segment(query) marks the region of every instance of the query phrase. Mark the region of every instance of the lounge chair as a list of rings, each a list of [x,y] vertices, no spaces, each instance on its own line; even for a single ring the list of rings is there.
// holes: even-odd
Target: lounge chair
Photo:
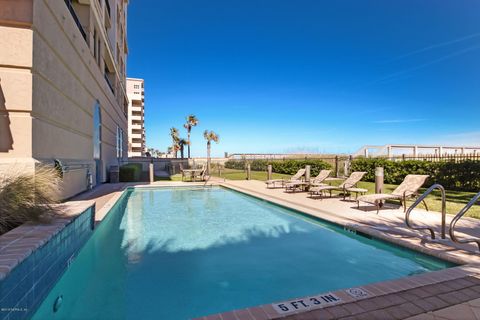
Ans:
[[[305,172],[305,169],[299,169],[295,175],[290,178],[290,180],[280,179],[276,179],[268,180],[266,181],[267,187],[268,188],[273,188],[278,187],[278,184],[280,184],[280,187],[284,187],[286,183],[290,182],[303,181],[300,179],[304,176]]]
[[[420,175],[408,174],[404,179],[402,183],[390,194],[371,194],[362,196],[357,199],[357,206],[359,207],[360,202],[365,202],[374,204],[377,208],[377,215],[381,207],[384,200],[396,199],[400,200],[401,204],[404,208],[404,211],[406,211],[406,202],[407,198],[413,198],[419,196],[418,191],[429,177],[429,175]],[[426,208],[428,210],[427,204],[423,201]]]
[[[322,196],[327,190],[332,196],[332,191],[337,190],[343,192],[343,197],[344,201],[347,195],[345,194],[354,192],[358,197],[358,193],[365,193],[369,190],[356,187],[357,183],[362,179],[366,172],[353,172],[343,183],[338,186],[331,186],[327,185],[317,186],[312,187],[309,191],[310,193],[310,197],[317,195]]]
[[[311,186],[315,186],[326,185],[321,183],[330,175],[331,171],[332,170],[321,170],[319,174],[308,182],[304,181],[296,181],[288,182],[285,184],[286,192],[290,191],[294,192],[298,189],[303,189]]]
[[[194,182],[197,181],[197,177],[200,181],[204,181],[206,176],[206,164],[203,164],[201,168],[202,169],[200,169],[193,171],[192,176],[192,178]]]
[[[182,181],[186,180],[185,179],[185,172],[183,166],[183,164],[181,163],[179,163],[179,169],[182,177]]]

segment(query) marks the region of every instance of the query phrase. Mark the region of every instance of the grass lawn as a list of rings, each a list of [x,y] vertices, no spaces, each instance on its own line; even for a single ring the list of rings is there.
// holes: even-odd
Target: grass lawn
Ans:
[[[181,174],[177,174],[175,175],[168,177],[170,178],[155,176],[154,181],[182,181],[182,179]]]
[[[224,178],[230,180],[246,180],[246,173],[244,170],[228,169],[222,169],[220,176],[216,170],[212,170],[212,176]],[[267,181],[267,173],[262,171],[251,171],[251,179],[256,180]],[[291,175],[273,173],[272,178],[275,179],[284,179],[282,178],[288,179]]]
[[[446,190],[447,201],[446,206],[448,214],[457,214],[470,200],[476,193],[472,192],[454,191],[450,191]],[[435,191],[428,196],[426,200],[429,210],[436,211],[441,211],[441,199],[440,192]],[[220,177],[232,180],[246,180],[246,174],[243,170],[227,169],[223,169]],[[468,211],[467,216],[476,218],[480,218],[480,205],[475,205]],[[357,187],[368,189],[368,193],[374,193],[375,185],[373,182],[360,182]],[[266,172],[252,171],[252,179],[264,181],[268,178]],[[392,192],[398,185],[385,184],[383,192],[388,193]],[[289,175],[273,173],[273,179],[289,178]],[[219,176],[217,172],[212,172],[212,176]],[[407,201],[407,206],[413,204],[413,201]],[[426,188],[420,189],[420,194],[424,192]],[[418,208],[424,208],[422,203]],[[399,203],[398,201],[393,203]]]

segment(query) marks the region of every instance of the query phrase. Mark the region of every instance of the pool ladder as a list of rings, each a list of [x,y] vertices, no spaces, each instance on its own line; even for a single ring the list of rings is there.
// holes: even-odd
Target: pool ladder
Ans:
[[[431,239],[435,239],[435,230],[431,227],[414,227],[410,222],[410,215],[414,208],[418,206],[428,195],[436,189],[441,192],[441,199],[442,203],[441,208],[441,239],[446,239],[446,195],[445,190],[443,186],[439,184],[434,184],[422,194],[406,212],[405,218],[405,222],[407,226],[411,229],[416,230],[429,230],[431,237]],[[462,244],[475,242],[480,250],[480,239],[471,238],[463,239],[458,239],[455,234],[455,228],[456,224],[465,214],[468,210],[480,200],[480,191],[468,202],[468,204],[457,213],[450,223],[449,230],[449,234],[452,241],[458,243]]]
[[[480,192],[474,196],[464,208],[463,207],[452,220],[450,224],[449,233],[452,240],[452,241],[463,244],[468,243],[475,242],[479,248],[480,251],[480,239],[469,238],[465,239],[458,239],[455,234],[455,225],[473,205],[477,203],[477,202],[480,198]]]
[[[434,184],[423,194],[416,200],[412,206],[410,206],[406,212],[405,218],[405,222],[407,226],[411,229],[416,230],[428,230],[431,235],[431,239],[435,239],[435,233],[433,228],[429,227],[414,227],[410,222],[410,215],[414,208],[418,206],[430,193],[436,189],[440,190],[441,194],[442,202],[441,217],[442,215],[441,228],[441,238],[445,240],[446,228],[446,197],[445,190],[443,186],[439,184]]]

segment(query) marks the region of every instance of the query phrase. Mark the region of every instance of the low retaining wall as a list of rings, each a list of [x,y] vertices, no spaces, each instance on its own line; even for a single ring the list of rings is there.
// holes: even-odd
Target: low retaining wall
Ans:
[[[128,163],[138,163],[142,165],[142,172],[149,172],[149,166],[153,161],[154,167],[154,171],[164,171],[169,172],[173,174],[180,172],[180,164],[186,168],[189,166],[189,159],[163,158],[159,158],[137,157],[131,157],[133,158],[128,158],[128,160],[122,163],[122,165]]]
[[[52,223],[39,225],[31,223],[27,223],[0,236],[0,319],[6,319],[10,320],[30,318],[55,284],[69,266],[71,262],[93,232],[94,225],[95,205],[89,201],[88,205],[82,204],[77,207],[79,214],[55,219]]]

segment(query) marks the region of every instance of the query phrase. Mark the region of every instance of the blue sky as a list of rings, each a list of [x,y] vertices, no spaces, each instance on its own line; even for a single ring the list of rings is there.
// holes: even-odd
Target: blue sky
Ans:
[[[303,0],[142,0],[130,2],[128,17],[128,76],[145,78],[147,145],[164,151],[170,145],[169,128],[173,126],[183,130],[184,117],[193,112],[200,120],[200,125],[192,130],[192,156],[204,156],[206,152],[202,132],[206,129],[217,131],[221,138],[220,143],[213,146],[214,155],[220,155],[224,152],[353,152],[365,144],[411,143],[480,145],[480,1],[457,1],[437,0],[371,1],[349,0],[335,1]]]

